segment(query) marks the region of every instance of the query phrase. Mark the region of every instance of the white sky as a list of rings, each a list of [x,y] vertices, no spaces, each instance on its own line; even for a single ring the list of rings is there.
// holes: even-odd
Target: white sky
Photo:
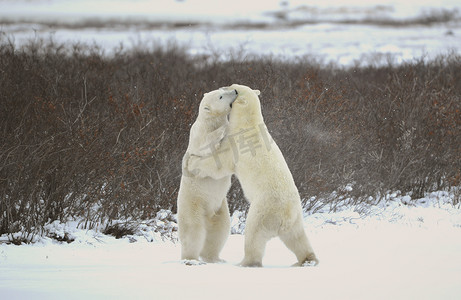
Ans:
[[[280,10],[282,1],[278,0],[251,1],[245,0],[185,0],[181,1],[171,0],[137,0],[133,1],[123,0],[37,0],[33,1],[21,0],[2,0],[0,4],[0,17],[6,18],[54,19],[56,18],[66,20],[83,17],[141,17],[151,19],[165,20],[220,21],[226,21],[238,19],[258,19],[262,17],[263,12]],[[308,1],[296,0],[287,0],[289,9],[304,6],[316,9],[309,11],[325,14],[341,12],[343,14],[365,14],[370,9],[379,6],[387,8],[387,13],[395,17],[401,18],[418,14],[423,10],[435,8],[443,8],[450,9],[454,7],[461,8],[461,1],[447,0],[434,1],[428,0],[414,0],[400,1],[390,0],[384,1],[372,0],[368,1],[358,0],[312,0]],[[336,8],[355,8],[355,10],[340,10]]]

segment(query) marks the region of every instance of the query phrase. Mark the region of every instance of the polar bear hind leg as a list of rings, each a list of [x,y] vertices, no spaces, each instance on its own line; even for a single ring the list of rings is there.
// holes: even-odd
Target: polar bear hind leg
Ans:
[[[245,251],[244,258],[240,264],[240,266],[247,267],[262,267],[262,261],[267,243],[272,237],[260,232],[258,233],[250,233],[247,227],[245,229],[245,248],[244,246]]]
[[[264,216],[259,215],[257,206],[250,206],[247,217],[247,221],[245,229],[245,233],[244,258],[240,264],[240,266],[247,267],[262,267],[262,261],[267,243],[269,240],[278,235],[271,228],[267,228],[264,224]]]
[[[212,263],[223,262],[223,260],[219,258],[219,254],[224,246],[225,242],[226,242],[230,232],[230,218],[227,200],[228,199],[224,198],[221,208],[206,222],[206,237],[203,248],[200,254],[201,258],[206,262]]]
[[[319,262],[314,253],[312,246],[311,246],[303,227],[301,222],[296,222],[292,229],[286,232],[282,232],[279,236],[286,246],[297,256],[298,262],[292,266],[316,266]]]
[[[206,230],[202,220],[192,218],[188,217],[186,221],[185,219],[180,226],[179,236],[181,243],[181,260],[194,261],[198,261],[200,253],[204,245],[206,237]]]

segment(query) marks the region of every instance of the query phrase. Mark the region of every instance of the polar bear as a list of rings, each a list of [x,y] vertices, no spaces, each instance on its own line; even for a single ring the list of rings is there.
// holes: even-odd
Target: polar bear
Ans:
[[[279,148],[270,135],[265,125],[261,111],[259,92],[248,87],[234,84],[229,89],[235,89],[238,93],[238,97],[233,103],[229,118],[229,127],[226,135],[217,148],[213,156],[202,157],[194,155],[190,157],[188,167],[201,177],[209,176],[219,180],[219,176],[225,176],[234,172],[241,185],[246,198],[250,204],[245,231],[245,238],[244,257],[240,266],[261,267],[266,244],[271,238],[278,236],[284,243],[296,256],[298,261],[295,265],[299,266],[319,264],[317,258],[303,228],[303,220],[301,203],[299,194],[291,173]],[[216,163],[217,156],[220,163]]]
[[[203,155],[223,137],[228,124],[228,115],[230,111],[232,102],[237,98],[236,90],[228,90],[220,89],[205,94],[200,104],[198,116],[191,128],[188,147],[183,159],[183,173],[181,179],[177,202],[178,210],[178,223],[179,237],[181,244],[181,259],[188,264],[196,264],[200,258],[205,262],[220,262],[219,254],[225,243],[230,233],[230,219],[226,195],[231,185],[231,175],[222,176],[218,179],[196,177],[192,172],[187,172],[187,158],[191,155]]]

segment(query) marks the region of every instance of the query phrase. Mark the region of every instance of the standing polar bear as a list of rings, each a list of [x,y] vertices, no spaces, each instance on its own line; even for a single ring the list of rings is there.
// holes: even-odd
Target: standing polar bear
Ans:
[[[201,258],[204,262],[220,262],[219,254],[225,243],[230,233],[230,219],[227,201],[227,194],[231,184],[231,174],[216,179],[210,178],[200,178],[187,171],[187,164],[189,155],[202,155],[218,141],[222,139],[227,129],[228,121],[227,117],[231,109],[231,105],[237,96],[236,91],[220,89],[205,94],[200,104],[198,116],[190,131],[189,144],[183,159],[183,169],[177,203],[178,209],[178,221],[179,237],[181,244],[181,259],[185,260],[187,264],[193,264]]]
[[[303,227],[302,209],[299,194],[291,173],[279,148],[272,139],[264,123],[260,105],[259,92],[248,87],[234,84],[229,89],[238,91],[238,97],[233,103],[229,118],[229,127],[226,136],[217,148],[213,156],[203,157],[192,155],[189,160],[189,170],[194,170],[197,176],[214,178],[219,181],[221,176],[234,172],[241,184],[245,197],[250,203],[245,231],[245,254],[241,266],[261,267],[266,244],[271,238],[278,236],[284,243],[296,256],[298,261],[296,265],[318,265],[318,260],[309,242]]]

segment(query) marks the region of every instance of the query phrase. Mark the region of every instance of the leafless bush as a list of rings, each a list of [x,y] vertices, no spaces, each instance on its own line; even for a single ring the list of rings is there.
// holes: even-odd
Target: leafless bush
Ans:
[[[111,57],[104,56],[99,48],[76,44],[71,47],[39,41],[19,49],[9,42],[0,42],[0,229],[0,234],[21,231],[34,234],[40,233],[44,224],[56,220],[65,221],[72,218],[82,220],[82,226],[89,228],[117,219],[134,220],[151,219],[161,209],[175,209],[181,171],[181,160],[187,145],[189,130],[196,117],[199,102],[204,92],[234,83],[241,83],[261,90],[263,112],[267,126],[286,158],[307,209],[319,208],[319,203],[310,200],[323,198],[331,202],[347,199],[358,202],[389,190],[399,190],[419,195],[429,191],[460,185],[460,131],[461,59],[455,56],[446,57],[430,62],[422,61],[396,66],[345,69],[321,66],[306,59],[288,62],[270,58],[237,58],[224,62],[187,56],[184,50],[173,45],[168,48],[121,50]],[[230,209],[243,211],[247,207],[238,181],[234,181],[230,194]]]

